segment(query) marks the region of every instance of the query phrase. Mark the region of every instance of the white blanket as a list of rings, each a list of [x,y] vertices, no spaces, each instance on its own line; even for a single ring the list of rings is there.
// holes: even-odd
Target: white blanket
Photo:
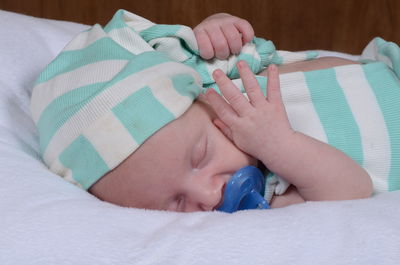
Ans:
[[[29,112],[29,99],[33,82],[43,68],[77,31],[87,28],[83,25],[33,18],[0,10],[0,228],[0,264],[38,264],[42,265],[55,264],[203,264],[400,264],[400,191],[387,193],[364,200],[335,202],[311,202],[279,209],[263,211],[246,211],[229,214],[210,212],[185,214],[124,208],[102,202],[48,171],[37,156],[38,144],[36,131]]]

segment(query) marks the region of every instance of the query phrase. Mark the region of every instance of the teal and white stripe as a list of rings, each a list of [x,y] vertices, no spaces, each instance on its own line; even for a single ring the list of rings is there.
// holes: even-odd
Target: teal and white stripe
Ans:
[[[391,162],[390,141],[385,120],[375,94],[368,81],[363,69],[360,67],[352,67],[346,66],[336,68],[336,75],[339,83],[343,90],[346,99],[353,114],[354,119],[359,128],[363,161],[361,164],[368,169],[368,173],[373,177],[374,186],[379,190],[388,190],[388,186],[387,175],[388,177]],[[350,76],[358,76],[361,78],[355,79]],[[372,66],[369,65],[364,68],[368,69]],[[382,178],[375,177],[382,176]]]
[[[385,71],[380,77],[377,73],[379,70],[375,67],[364,68],[364,70],[368,81],[375,93],[378,102],[381,107],[389,137],[391,158],[390,170],[387,179],[388,190],[393,190],[400,189],[400,179],[399,175],[400,167],[400,144],[398,140],[400,136],[400,128],[398,108],[400,93],[399,87],[400,83],[398,77],[391,71]]]
[[[127,60],[106,60],[83,66],[69,72],[60,74],[56,79],[52,79],[48,82],[38,83],[35,87],[35,92],[32,96],[32,101],[40,101],[40,105],[37,105],[32,111],[33,120],[37,123],[44,110],[48,108],[55,98],[58,98],[69,91],[78,89],[80,87],[85,87],[92,84],[95,79],[97,83],[101,83],[109,81],[123,69],[129,61]],[[89,71],[95,67],[99,69],[98,71]],[[75,78],[71,80],[70,76],[74,76]],[[57,86],[57,90],[53,88]]]

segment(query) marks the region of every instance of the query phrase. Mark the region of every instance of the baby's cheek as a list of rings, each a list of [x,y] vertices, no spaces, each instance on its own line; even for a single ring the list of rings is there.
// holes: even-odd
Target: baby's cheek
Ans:
[[[228,159],[230,156],[233,161],[237,161],[237,163],[243,165],[243,166],[250,165],[257,165],[257,159],[253,157],[241,150],[238,146],[222,133],[221,134],[224,139],[223,141],[227,144],[226,145],[225,149],[226,151],[223,155],[224,159]],[[226,153],[229,151],[229,154]]]

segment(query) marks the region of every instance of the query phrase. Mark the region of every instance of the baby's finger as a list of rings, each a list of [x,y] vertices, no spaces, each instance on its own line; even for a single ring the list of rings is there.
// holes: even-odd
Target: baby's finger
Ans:
[[[276,65],[269,65],[268,70],[268,76],[267,87],[268,91],[267,96],[267,100],[272,103],[281,103],[282,101],[281,93],[280,88],[279,74],[278,69]]]
[[[241,35],[238,31],[234,25],[230,24],[225,24],[227,25],[222,26],[222,31],[228,43],[230,50],[231,54],[238,54],[240,51],[242,47],[242,40]]]
[[[254,39],[254,32],[253,28],[250,23],[246,20],[242,19],[240,19],[234,23],[236,27],[242,35],[243,43],[247,43]]]
[[[214,81],[215,80],[219,87],[221,92],[228,102],[236,112],[240,116],[245,116],[252,107],[248,100],[246,99],[240,91],[233,83],[221,70],[218,69],[213,72]]]
[[[206,31],[211,42],[214,50],[215,57],[222,60],[227,58],[228,57],[230,53],[228,44],[223,33],[220,28],[220,27],[217,26],[212,28],[208,28]]]
[[[265,98],[261,90],[257,80],[253,73],[245,61],[239,61],[237,65],[245,90],[247,94],[252,105],[256,107],[264,103],[265,103]]]
[[[233,141],[233,138],[231,129],[221,120],[217,118],[213,120],[213,122],[226,137],[232,141]]]
[[[214,57],[214,50],[210,40],[207,33],[203,30],[197,30],[195,29],[194,31],[197,42],[198,43],[200,56],[204,59],[208,60]]]
[[[210,88],[206,90],[206,97],[207,101],[211,106],[217,115],[224,123],[228,125],[228,126],[232,124],[237,115],[230,105],[214,90],[214,89]]]

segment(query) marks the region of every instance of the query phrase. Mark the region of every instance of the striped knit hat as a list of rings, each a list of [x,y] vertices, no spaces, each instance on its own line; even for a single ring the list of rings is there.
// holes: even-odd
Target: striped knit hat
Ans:
[[[113,20],[103,29],[98,25],[93,26],[90,30],[83,32],[70,42],[54,61],[48,65],[37,80],[32,94],[31,105],[32,116],[37,126],[40,138],[40,153],[50,170],[85,189],[89,189],[100,178],[118,165],[138,148],[145,140],[162,127],[182,115],[189,107],[201,91],[201,79],[193,68],[172,60],[166,54],[156,51],[132,29],[125,22],[130,20],[134,22],[136,16],[121,10],[115,15]],[[141,18],[142,25],[148,27],[155,24]]]

